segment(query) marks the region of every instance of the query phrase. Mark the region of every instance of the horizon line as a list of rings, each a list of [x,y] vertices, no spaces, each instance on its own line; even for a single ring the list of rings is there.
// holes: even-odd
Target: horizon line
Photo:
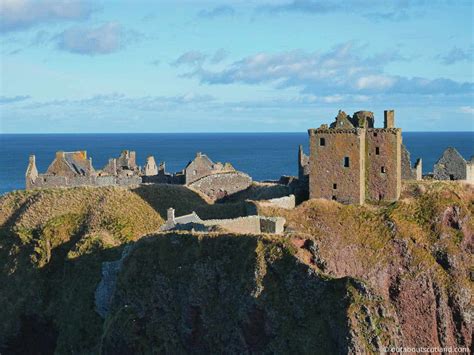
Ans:
[[[106,135],[123,134],[147,134],[151,135],[154,134],[294,134],[307,133],[307,131],[238,131],[219,131],[215,132],[211,131],[199,131],[195,132],[191,131],[189,132],[43,132],[39,133],[35,132],[0,132],[0,135],[88,135],[98,135],[102,134]],[[474,133],[474,130],[458,131],[429,131],[417,130],[403,131],[402,129],[402,133]]]

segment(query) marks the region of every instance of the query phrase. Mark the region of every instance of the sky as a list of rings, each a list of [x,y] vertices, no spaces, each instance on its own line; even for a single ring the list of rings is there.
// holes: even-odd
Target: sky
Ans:
[[[360,110],[374,111],[377,126],[382,126],[384,109],[395,109],[396,125],[406,131],[474,131],[474,41],[474,2],[459,0],[338,0],[170,1],[0,0],[0,133],[233,132],[300,132],[332,121],[340,109],[350,114]]]

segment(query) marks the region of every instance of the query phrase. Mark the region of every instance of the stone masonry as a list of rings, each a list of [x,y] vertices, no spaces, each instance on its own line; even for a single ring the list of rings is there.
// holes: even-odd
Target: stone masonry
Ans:
[[[44,174],[40,174],[37,169],[35,155],[30,156],[29,162],[25,176],[27,189],[42,188],[88,186],[108,186],[113,185],[128,186],[146,183],[184,184],[205,194],[213,200],[218,200],[248,188],[252,182],[251,177],[245,173],[235,170],[230,163],[215,163],[204,154],[198,152],[194,160],[190,161],[182,171],[172,174],[166,172],[164,163],[157,164],[153,156],[148,156],[143,170],[136,164],[136,155],[135,151],[123,150],[118,158],[111,158],[101,170],[94,169],[92,162],[85,151],[67,152],[57,152],[55,158]]]
[[[322,198],[335,200],[348,204],[364,204],[365,200],[378,201],[394,201],[399,198],[401,190],[401,162],[402,142],[401,129],[395,127],[394,116],[394,111],[384,111],[384,128],[374,128],[374,117],[372,113],[367,111],[358,111],[351,117],[340,110],[335,120],[330,126],[324,125],[317,129],[309,129],[310,143],[310,167],[309,182],[310,198]]]
[[[246,234],[265,233],[280,234],[284,232],[284,225],[286,221],[284,217],[269,217],[253,215],[254,216],[241,217],[230,219],[223,219],[203,220],[194,212],[190,214],[178,217],[175,216],[175,212],[173,208],[169,208],[167,212],[167,220],[164,225],[160,228],[161,231],[180,230],[193,230],[199,232],[206,232],[216,227],[222,228],[229,232],[233,233]]]
[[[117,168],[115,161],[111,162],[106,166],[107,170],[97,171],[93,168],[91,159],[87,157],[86,151],[64,152],[60,151],[56,153],[55,158],[43,175],[39,173],[36,166],[36,160],[34,155],[30,156],[25,178],[26,182],[26,189],[41,188],[67,187],[90,186],[108,186],[113,185],[126,186],[141,184],[141,178],[135,174],[125,172],[122,168]]]
[[[473,169],[474,165],[474,156],[467,162],[462,156],[456,149],[452,147],[448,147],[443,153],[439,159],[434,166],[433,175],[435,179],[440,180],[466,180],[474,183]]]

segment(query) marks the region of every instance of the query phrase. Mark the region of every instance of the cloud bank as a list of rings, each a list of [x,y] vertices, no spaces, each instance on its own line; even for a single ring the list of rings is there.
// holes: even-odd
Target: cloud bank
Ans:
[[[211,85],[240,83],[251,84],[260,84],[271,83],[278,88],[299,87],[303,93],[318,95],[339,95],[398,94],[438,95],[472,94],[474,87],[473,82],[459,82],[444,78],[429,79],[420,77],[409,77],[384,73],[384,67],[389,63],[406,59],[395,53],[383,53],[366,57],[360,54],[363,50],[352,43],[343,43],[326,52],[315,52],[293,51],[277,53],[260,53],[245,57],[228,65],[220,70],[212,70],[201,67],[195,68],[184,75],[198,78],[200,82]]]
[[[109,54],[118,51],[126,45],[129,36],[129,32],[125,31],[120,24],[114,22],[110,22],[96,27],[87,28],[83,27],[75,27],[65,30],[56,37],[57,43],[57,47],[61,50],[73,53],[92,56],[94,55]]]
[[[30,99],[30,96],[26,95],[21,95],[23,96],[6,97],[8,96],[0,96],[0,105],[7,104],[15,103],[24,101]]]
[[[92,3],[78,0],[0,0],[0,32],[7,32],[24,30],[43,23],[59,21],[72,21],[86,19],[97,9]]]
[[[201,10],[198,14],[199,17],[204,18],[212,19],[217,17],[234,16],[236,12],[234,8],[230,6],[226,5],[222,5],[224,6],[218,6],[209,10]]]

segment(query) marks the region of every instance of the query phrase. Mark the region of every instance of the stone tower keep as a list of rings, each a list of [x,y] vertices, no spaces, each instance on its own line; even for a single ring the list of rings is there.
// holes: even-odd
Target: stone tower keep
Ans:
[[[401,190],[401,146],[402,142],[401,129],[394,127],[394,111],[385,111],[385,121],[384,128],[373,128],[372,124],[367,124],[362,120],[354,120],[340,110],[335,122],[330,127],[323,125],[317,129],[309,129],[310,143],[310,177],[309,182],[310,198],[322,198],[335,200],[349,204],[363,204],[366,200],[377,201],[393,201],[399,198]]]

